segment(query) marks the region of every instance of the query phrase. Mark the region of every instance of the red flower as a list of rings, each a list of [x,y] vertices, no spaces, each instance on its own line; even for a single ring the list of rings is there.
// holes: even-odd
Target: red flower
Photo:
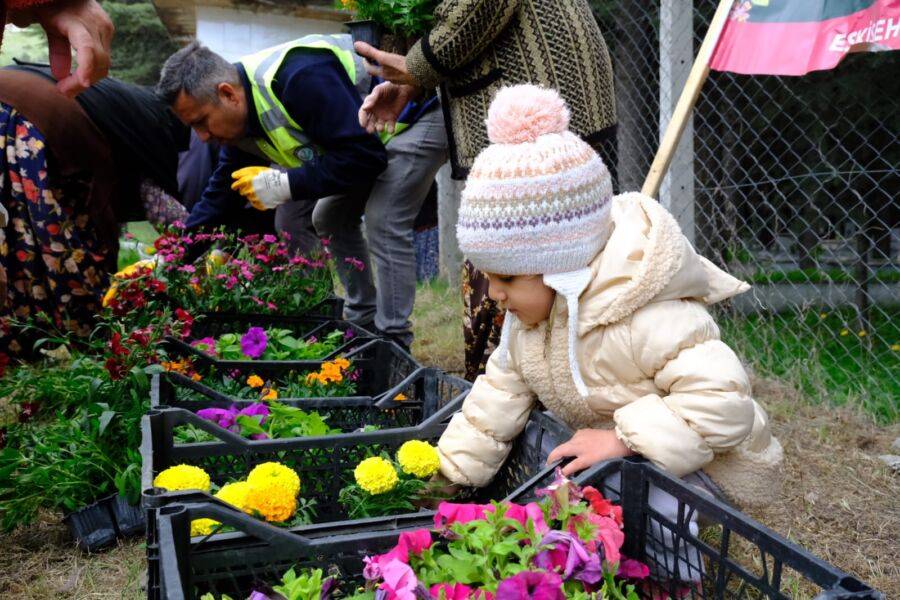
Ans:
[[[113,381],[123,379],[126,373],[125,365],[115,357],[109,357],[104,365]]]
[[[611,518],[615,520],[620,527],[623,523],[622,510],[621,506],[615,505],[604,497],[597,489],[591,486],[587,486],[582,489],[583,497],[588,500],[594,512],[598,515]]]
[[[192,326],[194,322],[194,319],[188,312],[181,308],[177,308],[175,311],[176,318],[183,324],[182,331],[182,338],[186,338],[190,336]]]
[[[150,343],[151,329],[150,327],[145,327],[147,328],[137,329],[129,335],[129,340],[134,342],[143,347],[147,347]]]
[[[37,411],[39,407],[38,403],[30,402],[25,402],[21,404],[21,411],[19,414],[18,419],[20,423],[25,423],[31,419]]]

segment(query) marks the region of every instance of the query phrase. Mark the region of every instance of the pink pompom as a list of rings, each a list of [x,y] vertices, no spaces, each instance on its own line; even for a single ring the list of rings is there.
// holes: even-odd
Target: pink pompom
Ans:
[[[570,113],[564,101],[557,91],[532,85],[518,85],[500,89],[489,109],[487,121],[487,129],[491,143],[504,144],[513,144],[533,142],[543,135],[564,132],[569,128]]]

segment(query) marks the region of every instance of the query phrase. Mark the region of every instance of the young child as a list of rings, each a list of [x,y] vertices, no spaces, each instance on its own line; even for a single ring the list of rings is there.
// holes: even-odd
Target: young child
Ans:
[[[609,172],[592,148],[568,130],[569,111],[555,91],[524,85],[501,89],[490,109],[487,125],[492,144],[477,157],[463,194],[457,233],[461,249],[475,266],[489,275],[491,297],[508,310],[500,344],[489,360],[486,373],[478,378],[460,413],[455,415],[439,443],[442,475],[455,484],[483,487],[494,477],[537,400],[577,432],[572,439],[554,450],[549,459],[571,458],[563,473],[570,474],[603,460],[638,453],[679,478],[703,470],[736,505],[759,505],[776,496],[783,450],[771,432],[765,412],[751,397],[748,376],[734,352],[720,340],[719,330],[706,307],[750,288],[696,253],[671,215],[658,202],[635,192],[613,197]]]

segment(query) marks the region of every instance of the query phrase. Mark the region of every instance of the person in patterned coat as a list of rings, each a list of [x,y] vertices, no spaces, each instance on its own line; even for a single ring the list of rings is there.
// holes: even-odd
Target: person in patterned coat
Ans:
[[[504,86],[529,83],[558,90],[572,111],[571,130],[595,148],[609,165],[616,164],[611,149],[615,141],[616,114],[612,67],[607,47],[587,0],[443,0],[437,7],[432,29],[404,56],[383,52],[363,43],[356,43],[357,52],[372,62],[369,72],[386,80],[366,99],[360,112],[360,123],[371,131],[391,129],[405,103],[440,85],[447,124],[454,179],[465,179],[476,157],[489,143],[485,122],[487,111],[495,93]],[[463,294],[465,299],[466,377],[471,380],[484,371],[486,359],[499,339],[503,316],[487,295],[487,280],[467,262],[463,276]]]

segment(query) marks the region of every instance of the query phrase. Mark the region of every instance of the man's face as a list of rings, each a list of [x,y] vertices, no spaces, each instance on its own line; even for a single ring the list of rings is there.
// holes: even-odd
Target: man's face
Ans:
[[[181,91],[172,109],[182,122],[193,128],[203,142],[213,141],[219,144],[235,144],[245,135],[247,115],[248,114],[246,96],[242,87],[235,87],[228,83],[220,83],[217,89],[216,101],[200,100]]]

